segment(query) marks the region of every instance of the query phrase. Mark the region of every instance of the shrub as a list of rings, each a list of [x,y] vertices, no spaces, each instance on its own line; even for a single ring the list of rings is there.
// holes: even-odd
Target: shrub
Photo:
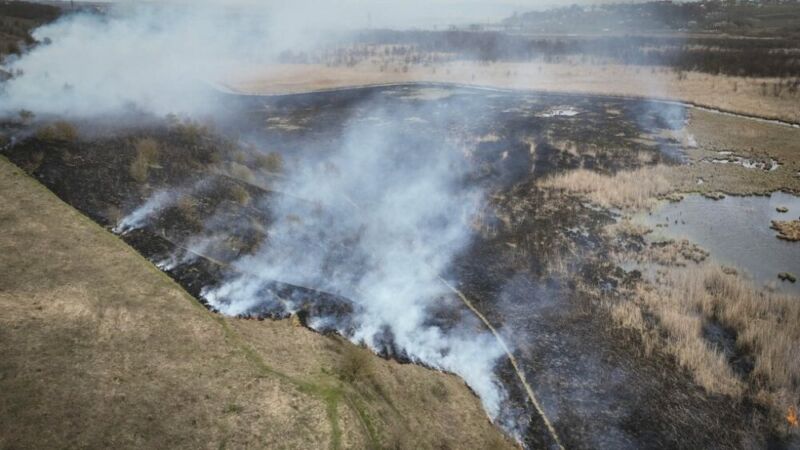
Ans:
[[[250,203],[251,197],[246,189],[238,185],[232,185],[228,191],[228,197],[237,203],[241,205],[246,205]]]
[[[64,121],[57,121],[41,128],[36,132],[36,137],[42,140],[52,142],[75,142],[78,138],[78,133],[76,127],[68,122]]]
[[[247,167],[241,164],[234,162],[230,164],[229,172],[231,177],[250,183],[254,181],[255,178],[251,170]]]
[[[31,122],[35,116],[33,112],[25,109],[21,109],[18,113],[19,117],[22,122],[26,124]]]
[[[193,121],[188,121],[186,122],[176,124],[175,129],[178,134],[180,139],[184,140],[189,145],[199,145],[203,139],[210,135],[210,131],[208,127]]]
[[[134,144],[136,155],[129,168],[130,174],[137,182],[142,183],[147,181],[150,166],[157,161],[159,153],[159,145],[153,138],[143,138],[138,140]]]
[[[274,173],[279,173],[283,172],[284,162],[281,154],[273,152],[266,154],[260,154],[255,157],[256,165],[261,169],[267,172]]]
[[[342,358],[338,367],[338,375],[344,381],[351,383],[364,380],[370,377],[372,373],[372,365],[371,356],[367,350],[353,345],[347,344],[343,353]]]

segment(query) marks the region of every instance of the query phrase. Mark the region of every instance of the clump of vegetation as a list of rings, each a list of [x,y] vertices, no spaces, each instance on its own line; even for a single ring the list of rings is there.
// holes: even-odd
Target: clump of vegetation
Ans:
[[[339,364],[337,368],[337,372],[340,378],[344,381],[351,383],[368,379],[372,374],[372,363],[371,356],[367,350],[353,345],[346,345]]]
[[[261,169],[267,172],[272,173],[282,173],[284,166],[284,161],[282,155],[275,152],[271,152],[266,154],[258,154],[255,158],[256,165]]]
[[[179,137],[191,145],[199,144],[202,139],[210,134],[208,127],[193,121],[188,121],[184,122],[179,122],[175,124],[175,129],[178,133]]]
[[[654,203],[654,198],[664,195],[672,188],[667,176],[668,167],[664,166],[642,167],[636,170],[619,172],[613,175],[607,175],[584,169],[575,170],[548,178],[538,184],[542,187],[564,190],[573,193],[586,195],[593,202],[604,207],[614,207],[626,209],[642,209],[650,207]]]
[[[795,276],[788,272],[782,272],[778,274],[778,278],[782,281],[787,281],[791,283],[795,283],[797,280]]]
[[[652,242],[644,251],[637,255],[638,262],[653,262],[663,266],[674,267],[686,267],[690,262],[698,264],[706,260],[710,253],[686,239],[671,240],[656,242]]]
[[[800,220],[782,221],[773,220],[770,227],[778,232],[777,238],[790,241],[800,241]]]
[[[255,177],[250,169],[245,165],[234,162],[232,162],[229,167],[229,173],[231,177],[244,181],[248,183],[252,183],[255,179]]]
[[[251,197],[247,190],[238,184],[234,184],[229,187],[227,196],[231,199],[237,203],[241,205],[247,205],[251,202]]]
[[[244,408],[240,405],[233,403],[229,403],[225,408],[223,412],[226,414],[238,414],[242,412],[243,412]]]
[[[37,130],[36,137],[44,141],[53,142],[73,142],[77,140],[79,135],[76,127],[70,123],[65,121],[56,121]]]
[[[114,225],[118,224],[123,217],[124,217],[122,212],[118,206],[114,205],[110,205],[105,208],[103,215],[108,224]]]
[[[431,386],[431,393],[436,400],[442,401],[446,401],[449,395],[447,388],[444,383],[438,380]]]
[[[147,182],[150,166],[156,162],[159,156],[160,150],[158,142],[151,138],[143,138],[137,140],[134,144],[136,155],[129,168],[130,175],[139,183],[143,183]]]
[[[21,109],[18,113],[20,120],[23,124],[28,124],[34,119],[35,115],[32,111],[24,109]]]
[[[188,228],[194,231],[198,231],[202,229],[202,221],[200,212],[197,209],[197,203],[192,197],[185,196],[180,198],[175,206],[182,220],[187,227]]]

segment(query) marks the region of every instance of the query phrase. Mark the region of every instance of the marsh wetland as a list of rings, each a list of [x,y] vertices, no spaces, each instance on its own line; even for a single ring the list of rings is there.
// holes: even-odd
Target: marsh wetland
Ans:
[[[114,231],[214,311],[238,304],[221,289],[232,280],[246,280],[251,300],[233,314],[257,319],[297,316],[308,328],[364,341],[384,357],[451,371],[458,368],[414,352],[389,327],[364,337],[364,295],[371,269],[362,245],[365,239],[404,239],[392,224],[360,221],[366,209],[379,207],[383,184],[409,183],[444,151],[451,177],[447,202],[478,205],[455,219],[468,232],[439,274],[474,305],[508,343],[524,377],[502,356],[493,368],[498,393],[496,423],[529,448],[554,446],[557,438],[565,448],[716,448],[799,445],[796,432],[786,427],[784,413],[797,403],[798,369],[795,347],[770,349],[772,373],[763,367],[763,343],[719,308],[660,310],[643,298],[682,270],[706,271],[716,263],[736,268],[736,284],[750,277],[780,294],[781,312],[744,310],[780,327],[799,313],[797,285],[777,280],[778,272],[800,273],[797,243],[776,239],[769,220],[798,218],[797,181],[783,171],[797,171],[797,149],[744,149],[716,141],[706,122],[719,117],[675,104],[601,97],[492,91],[437,85],[408,85],[269,97],[219,95],[230,114],[211,128],[173,118],[138,117],[128,129],[76,123],[76,136],[59,133],[56,123],[6,123],[4,155],[85,214]],[[426,331],[484,334],[485,327],[452,291],[427,309]],[[306,252],[321,260],[313,280],[278,271],[273,279],[258,268],[258,258],[293,257],[286,253],[263,253],[263,249],[298,250],[285,236],[299,236]],[[754,152],[782,163],[775,171],[720,164],[698,184],[694,172],[710,166],[704,152]],[[333,197],[315,196],[292,182],[292,172],[318,166],[310,175],[322,190],[336,178],[348,181]],[[348,147],[355,138],[364,154],[379,145],[378,161],[337,159],[333,149]],[[400,208],[428,201],[456,217],[466,210],[428,197],[390,200],[384,207]],[[706,381],[705,357],[731,373],[731,385],[717,386]],[[751,186],[787,191],[764,197],[731,197],[747,187],[743,175],[756,178]],[[675,313],[688,316],[700,327],[682,336],[668,325]],[[787,141],[800,142],[800,129],[772,124]],[[400,178],[363,171],[372,167],[396,167]],[[726,192],[720,201],[711,200],[691,192]],[[699,356],[689,361],[679,341],[688,342]],[[536,410],[523,384],[529,383],[543,411]],[[796,325],[774,331],[796,340]],[[741,371],[733,360],[747,356],[748,368]],[[434,224],[431,229],[449,233],[448,225]],[[650,189],[630,193],[632,182]],[[615,186],[612,194],[597,192],[604,186]],[[722,339],[706,338],[712,327]],[[748,119],[725,117],[731,123]]]

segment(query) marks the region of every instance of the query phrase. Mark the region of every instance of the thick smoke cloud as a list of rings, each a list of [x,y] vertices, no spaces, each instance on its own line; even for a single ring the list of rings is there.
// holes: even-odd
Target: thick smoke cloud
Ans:
[[[265,31],[267,24],[262,14],[249,15],[201,5],[190,9],[162,6],[127,6],[119,5],[106,15],[92,14],[70,15],[34,31],[34,37],[43,43],[21,57],[6,63],[6,69],[17,76],[5,84],[1,112],[9,113],[25,108],[39,114],[53,114],[74,116],[95,116],[129,110],[140,110],[154,114],[207,112],[213,109],[207,84],[231,70],[231,61],[269,57],[268,35]]]
[[[382,27],[404,27],[425,26],[425,17],[440,17],[444,23],[465,22],[456,11],[472,11],[476,17],[502,16],[508,12],[508,5],[501,7],[484,2],[472,2],[470,8],[459,8],[454,1],[424,2],[345,1],[327,2],[263,2],[203,0],[189,3],[170,1],[147,3],[115,3],[108,14],[72,14],[34,31],[37,41],[50,43],[37,46],[21,57],[5,61],[2,69],[17,76],[3,86],[0,95],[0,114],[12,114],[24,108],[39,114],[69,115],[73,117],[85,117],[135,110],[162,115],[167,113],[208,114],[216,112],[214,98],[209,95],[208,85],[236,72],[240,64],[268,63],[283,50],[303,51],[323,44],[334,45],[336,32],[371,26]]]
[[[415,360],[459,374],[481,397],[490,415],[496,416],[503,396],[493,377],[494,362],[504,353],[493,337],[468,320],[448,324],[449,329],[429,322],[431,310],[450,300],[449,307],[459,309],[461,304],[452,301],[453,294],[438,277],[447,272],[455,255],[470,242],[470,221],[481,203],[481,192],[464,186],[467,164],[465,156],[452,146],[433,148],[397,129],[397,118],[387,111],[377,109],[369,122],[355,121],[348,124],[344,144],[320,160],[294,170],[280,189],[291,194],[271,206],[277,221],[270,226],[268,242],[255,254],[237,261],[234,265],[244,274],[205,294],[210,304],[224,313],[232,315],[244,314],[264,301],[264,286],[274,280],[337,294],[353,301],[356,307],[351,330],[339,329],[356,341],[379,350],[388,332],[393,338],[393,343]],[[317,325],[330,328],[323,316]]]

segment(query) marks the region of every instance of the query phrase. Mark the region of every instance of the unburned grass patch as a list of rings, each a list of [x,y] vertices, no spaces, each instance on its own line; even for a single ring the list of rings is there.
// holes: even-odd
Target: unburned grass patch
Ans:
[[[657,197],[665,195],[670,191],[671,185],[668,179],[668,167],[659,165],[641,168],[629,171],[622,171],[612,175],[603,174],[585,169],[577,169],[563,174],[552,176],[538,183],[540,187],[558,189],[577,194],[584,195],[595,204],[608,208],[617,208],[635,210],[648,208],[653,205]]]

